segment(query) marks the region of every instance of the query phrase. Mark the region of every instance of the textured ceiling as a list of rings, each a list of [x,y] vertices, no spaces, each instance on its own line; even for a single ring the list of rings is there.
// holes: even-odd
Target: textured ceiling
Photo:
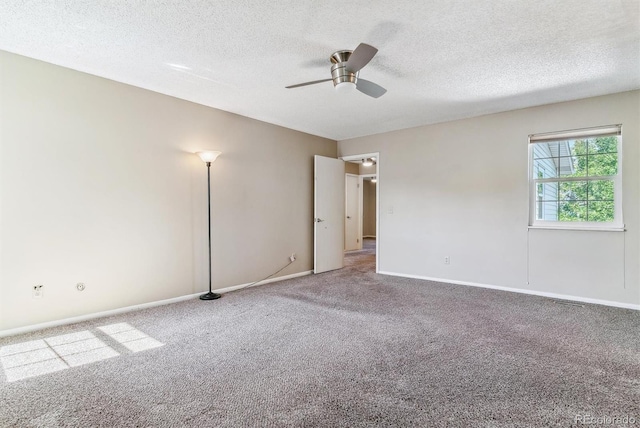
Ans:
[[[640,0],[606,0],[376,1],[261,0],[169,1],[116,0],[104,1],[31,1],[3,0],[0,4],[0,49],[5,50],[305,132],[338,140],[466,117],[640,88]],[[335,50],[355,48],[362,41],[378,47],[379,53],[359,75],[388,89],[388,93],[377,100],[358,93],[337,94],[330,83],[285,90],[287,85],[330,77],[329,55]]]

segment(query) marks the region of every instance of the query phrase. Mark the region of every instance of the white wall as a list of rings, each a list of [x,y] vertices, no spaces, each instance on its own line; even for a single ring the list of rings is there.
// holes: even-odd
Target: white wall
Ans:
[[[191,294],[207,288],[206,167],[192,152],[207,149],[224,152],[212,166],[213,288],[222,288],[258,280],[285,266],[291,253],[296,252],[299,260],[278,275],[287,275],[312,269],[313,154],[336,157],[336,142],[316,137],[5,52],[0,52],[0,330]],[[32,299],[32,285],[44,283],[44,298]],[[84,281],[87,290],[78,293],[75,284]]]
[[[386,133],[338,142],[339,156],[380,151],[380,229],[377,234],[380,244],[380,270],[385,272],[559,294],[631,305],[640,305],[640,196],[640,90],[623,93],[520,110]],[[623,123],[623,183],[625,232],[528,230],[528,159],[527,138],[529,134],[566,130]],[[445,256],[451,257],[451,265],[444,265]]]

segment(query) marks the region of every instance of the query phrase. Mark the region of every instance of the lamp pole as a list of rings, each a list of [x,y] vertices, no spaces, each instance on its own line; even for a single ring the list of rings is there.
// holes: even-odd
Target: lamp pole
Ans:
[[[220,298],[220,294],[212,292],[212,261],[211,238],[211,189],[210,170],[211,164],[221,152],[197,152],[201,159],[206,162],[207,170],[208,205],[208,241],[209,255],[208,259],[209,275],[209,285],[208,292],[198,297],[202,300],[212,300]]]

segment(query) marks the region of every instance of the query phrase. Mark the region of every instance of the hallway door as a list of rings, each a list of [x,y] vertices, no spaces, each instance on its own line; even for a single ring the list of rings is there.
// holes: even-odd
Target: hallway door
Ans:
[[[344,264],[344,226],[345,199],[344,186],[345,168],[344,161],[316,155],[313,160],[315,165],[314,172],[314,274],[342,268]]]

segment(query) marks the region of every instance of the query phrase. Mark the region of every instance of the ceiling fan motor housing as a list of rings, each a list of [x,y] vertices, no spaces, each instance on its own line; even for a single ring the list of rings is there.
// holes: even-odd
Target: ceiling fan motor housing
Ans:
[[[332,63],[331,71],[334,87],[341,83],[347,82],[356,84],[359,72],[350,72],[346,70],[347,62],[353,51],[348,50],[336,51],[331,55],[330,60]]]

